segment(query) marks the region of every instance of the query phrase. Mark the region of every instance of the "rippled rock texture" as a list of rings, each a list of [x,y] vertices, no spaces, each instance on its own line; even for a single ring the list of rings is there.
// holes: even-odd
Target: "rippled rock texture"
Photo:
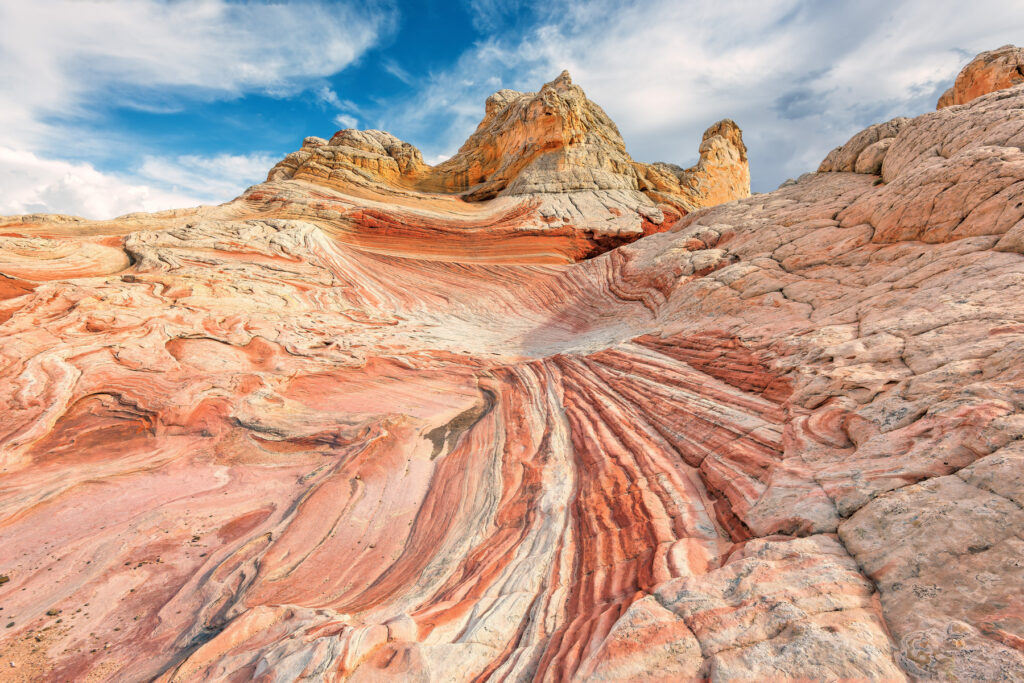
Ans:
[[[12,680],[480,680],[901,679],[1021,680],[1024,664],[1024,86],[983,95],[968,104],[870,129],[829,155],[821,170],[773,192],[702,208],[744,194],[740,132],[729,121],[710,128],[696,169],[629,162],[611,123],[564,75],[535,95],[502,91],[489,100],[483,124],[458,155],[437,169],[425,168],[415,149],[380,132],[341,131],[331,142],[313,138],[238,199],[222,206],[93,222],[38,216],[6,219],[0,230],[0,578],[0,665]]]

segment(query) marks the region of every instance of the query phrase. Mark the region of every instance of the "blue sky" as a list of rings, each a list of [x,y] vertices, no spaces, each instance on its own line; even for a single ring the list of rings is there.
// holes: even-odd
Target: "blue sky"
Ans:
[[[418,146],[430,163],[451,155],[479,122],[487,94],[504,87],[532,91],[567,67],[577,83],[616,120],[630,152],[637,160],[693,164],[702,131],[717,119],[730,116],[740,124],[749,147],[754,191],[769,191],[787,178],[814,169],[827,151],[870,123],[928,111],[965,62],[977,52],[1020,40],[1024,32],[1024,2],[765,0],[747,2],[516,0],[242,3],[217,0],[162,2],[155,0],[0,0],[0,214],[46,211],[106,218],[129,212],[224,202],[265,177],[267,169],[309,135],[328,136],[343,127],[382,128]]]

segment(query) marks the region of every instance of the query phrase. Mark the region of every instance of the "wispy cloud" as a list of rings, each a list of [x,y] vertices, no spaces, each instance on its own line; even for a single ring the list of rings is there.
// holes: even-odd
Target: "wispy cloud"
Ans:
[[[340,114],[334,117],[333,122],[342,129],[354,128],[358,128],[359,122],[357,118],[344,114]]]
[[[388,10],[360,11],[349,5],[317,2],[232,4],[223,0],[194,0],[172,3],[144,0],[77,1],[0,2],[0,72],[5,75],[0,81],[0,142],[23,141],[53,130],[40,124],[51,119],[90,115],[99,103],[142,101],[147,94],[165,100],[176,91],[192,98],[233,98],[249,91],[281,95],[298,92],[316,80],[347,67],[371,46],[394,18]]]
[[[509,19],[532,4],[524,0],[463,0],[470,15],[474,28],[481,32],[495,32],[505,27]]]
[[[394,12],[383,3],[343,4],[323,2],[265,3],[236,3],[225,0],[187,0],[171,3],[152,0],[35,0],[28,2],[0,2],[0,142],[8,151],[0,160],[0,173],[6,177],[47,175],[61,168],[59,159],[81,154],[91,134],[85,130],[109,107],[120,106],[149,111],[177,111],[183,100],[232,99],[251,92],[280,97],[296,94],[355,61],[394,25]],[[49,194],[18,195],[11,185],[4,185],[3,205],[39,207]],[[101,183],[91,165],[68,164],[69,177],[110,187],[119,176],[105,175]],[[155,190],[148,195],[129,183],[110,206],[125,207],[136,197],[138,208],[144,208]],[[59,202],[60,210],[95,215],[103,213],[97,203],[73,202],[71,191]],[[191,201],[193,196],[166,190],[165,197]]]
[[[268,170],[279,160],[272,155],[260,153],[246,155],[236,155],[222,154],[213,156],[183,155],[171,157],[146,156],[136,173],[139,178],[208,201],[215,201],[219,198],[232,197],[246,186],[265,180]]]
[[[359,119],[350,112],[358,113],[360,109],[357,105],[349,100],[344,100],[339,97],[335,91],[325,85],[317,90],[317,96],[321,103],[332,109],[340,110],[332,119],[334,124],[342,128],[358,128],[359,124]]]
[[[740,124],[749,147],[755,190],[773,189],[781,180],[814,169],[827,151],[870,123],[932,109],[940,92],[950,84],[968,56],[1018,39],[1024,32],[1024,9],[995,0],[976,0],[967,11],[962,2],[950,0],[865,1],[856,3],[797,0],[767,0],[758,3],[655,0],[640,3],[605,0],[545,0],[534,5],[538,23],[523,35],[493,37],[474,46],[449,70],[432,75],[402,107],[393,103],[382,119],[424,145],[428,154],[449,151],[470,133],[482,114],[484,97],[499,87],[534,89],[568,67],[575,80],[616,121],[633,156],[644,161],[665,160],[686,164],[695,160],[701,134],[709,124],[730,116]],[[485,18],[493,3],[481,1],[472,4]],[[432,134],[423,124],[446,126],[443,134]]]
[[[341,100],[335,91],[326,85],[320,87],[315,91],[318,99],[322,104],[339,109],[344,106]]]
[[[414,77],[394,60],[389,58],[384,58],[382,61],[382,65],[386,72],[392,75],[407,85],[412,85],[415,81]]]

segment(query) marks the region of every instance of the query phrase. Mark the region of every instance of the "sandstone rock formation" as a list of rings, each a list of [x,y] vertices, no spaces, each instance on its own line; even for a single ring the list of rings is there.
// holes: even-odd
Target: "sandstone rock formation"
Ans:
[[[1024,50],[1013,45],[1006,45],[998,49],[981,53],[965,66],[958,76],[953,86],[944,92],[938,101],[936,109],[940,109],[953,105],[965,104],[982,95],[1024,83]]]
[[[561,77],[536,95],[499,92],[474,138],[440,171],[425,167],[414,149],[382,133],[342,131],[330,144],[315,138],[275,168],[268,181],[225,205],[96,223],[27,216],[0,225],[0,538],[0,661],[15,680],[649,680],[735,679],[1020,680],[1024,675],[1024,160],[1024,85],[981,96],[966,104],[871,128],[828,156],[821,169],[780,190],[682,214],[688,197],[722,197],[715,177],[742,178],[739,133],[729,122],[711,128],[696,170],[641,166],[597,149],[617,149],[611,124]],[[522,126],[545,126],[548,106],[573,141],[554,133],[522,160],[494,157],[495,149],[523,150]],[[636,221],[659,226],[641,240],[601,244],[602,236],[629,234]],[[595,226],[623,219],[619,234]]]
[[[341,130],[329,140],[308,137],[300,150],[289,155],[271,170],[267,181],[304,180],[352,197],[395,203],[431,204],[465,218],[454,225],[442,218],[438,226],[452,228],[451,235],[487,235],[504,255],[510,251],[506,231],[513,222],[517,241],[531,244],[540,236],[547,249],[558,249],[557,260],[577,260],[652,233],[668,229],[679,217],[700,208],[750,196],[749,170],[741,130],[730,119],[713,124],[702,137],[699,162],[689,170],[667,163],[645,164],[631,160],[617,127],[565,72],[533,94],[503,89],[487,99],[483,121],[455,156],[433,168],[425,164],[418,149],[383,131]],[[393,245],[400,227],[377,234]],[[532,220],[524,220],[524,198],[530,198]],[[422,233],[412,235],[414,252],[419,252]],[[497,257],[489,247],[481,255]],[[518,212],[510,224],[509,212]],[[488,201],[486,209],[475,204]]]

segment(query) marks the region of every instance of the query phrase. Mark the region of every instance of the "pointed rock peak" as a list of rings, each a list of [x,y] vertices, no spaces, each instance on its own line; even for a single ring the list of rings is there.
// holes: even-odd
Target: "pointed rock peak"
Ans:
[[[746,163],[747,159],[747,149],[744,144],[740,127],[732,119],[722,119],[709,127],[704,133],[702,138],[701,153],[703,157],[707,142],[717,137],[722,139],[724,143],[735,150],[740,160]]]
[[[582,95],[582,89],[573,83],[571,76],[567,70],[563,70],[557,77],[543,86],[540,92],[542,93],[554,91],[562,95],[575,91]]]

